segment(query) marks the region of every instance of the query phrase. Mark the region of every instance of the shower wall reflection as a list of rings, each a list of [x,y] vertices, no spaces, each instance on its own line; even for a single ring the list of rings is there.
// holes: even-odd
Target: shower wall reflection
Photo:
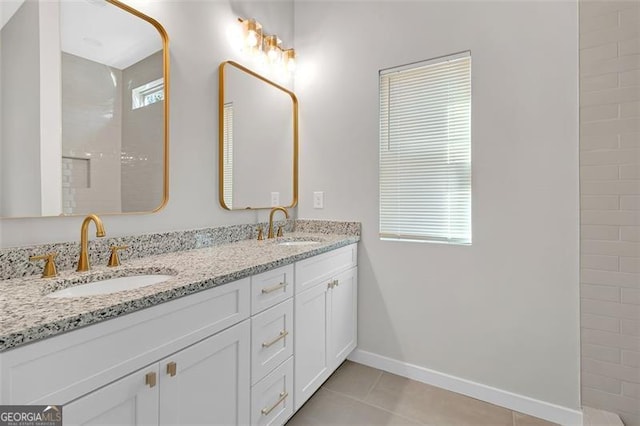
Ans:
[[[62,153],[62,206],[64,215],[78,212],[101,211],[137,212],[148,210],[162,199],[163,183],[163,146],[157,142],[163,138],[163,128],[157,125],[158,117],[163,115],[163,102],[149,103],[133,109],[133,89],[162,78],[162,52],[158,52],[122,70],[66,53],[62,53],[62,133],[64,142]]]

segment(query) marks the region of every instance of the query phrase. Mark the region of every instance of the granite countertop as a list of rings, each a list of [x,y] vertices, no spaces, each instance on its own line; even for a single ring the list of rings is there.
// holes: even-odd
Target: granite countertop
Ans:
[[[28,343],[125,314],[230,282],[357,242],[360,236],[334,234],[290,233],[283,239],[312,239],[319,244],[292,246],[276,245],[277,240],[247,240],[205,248],[164,254],[126,261],[116,268],[95,265],[90,272],[63,271],[57,278],[44,279],[34,276],[0,281],[0,305],[2,309],[0,320],[0,352]],[[92,281],[122,276],[151,273],[173,275],[168,281],[141,288],[103,295],[68,298],[53,298],[46,295],[59,289]]]

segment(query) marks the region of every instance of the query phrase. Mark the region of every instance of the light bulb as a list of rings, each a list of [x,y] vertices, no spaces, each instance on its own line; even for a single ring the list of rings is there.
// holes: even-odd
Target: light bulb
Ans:
[[[284,59],[286,66],[286,68],[289,73],[293,73],[294,72],[296,67],[295,54],[295,50],[293,49],[288,49],[283,52]]]
[[[256,50],[260,50],[261,46],[262,28],[261,24],[256,21],[255,19],[251,18],[243,21],[244,31],[244,43],[247,49],[248,53],[253,54],[257,54]]]
[[[255,31],[250,30],[247,35],[246,40],[247,46],[251,48],[255,47],[258,43],[258,39],[257,35]]]
[[[272,35],[265,37],[264,44],[265,42],[265,50],[267,55],[267,59],[268,59],[270,63],[274,64],[280,61],[281,57],[281,50],[280,46],[281,42],[276,35]]]

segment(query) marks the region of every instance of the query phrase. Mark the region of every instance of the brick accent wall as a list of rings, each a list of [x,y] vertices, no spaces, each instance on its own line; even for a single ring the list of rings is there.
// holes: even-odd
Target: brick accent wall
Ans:
[[[582,405],[619,413],[627,426],[640,426],[640,1],[596,1],[580,0],[580,171],[581,193],[581,322],[582,344]]]

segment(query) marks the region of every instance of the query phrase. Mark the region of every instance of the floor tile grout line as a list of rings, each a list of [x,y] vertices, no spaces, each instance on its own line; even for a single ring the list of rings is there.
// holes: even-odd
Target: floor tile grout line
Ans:
[[[416,423],[422,425],[426,424],[421,422],[421,421],[393,411],[387,409],[376,405],[372,403],[368,402],[347,394],[337,391],[329,389],[325,387],[324,389],[339,396],[343,396],[357,402],[361,403],[370,407],[376,408],[399,417],[408,421]]]
[[[382,370],[379,370],[378,376],[374,382],[368,390],[365,395],[363,399],[367,399],[373,390],[378,384],[380,382],[381,378],[384,373]]]

